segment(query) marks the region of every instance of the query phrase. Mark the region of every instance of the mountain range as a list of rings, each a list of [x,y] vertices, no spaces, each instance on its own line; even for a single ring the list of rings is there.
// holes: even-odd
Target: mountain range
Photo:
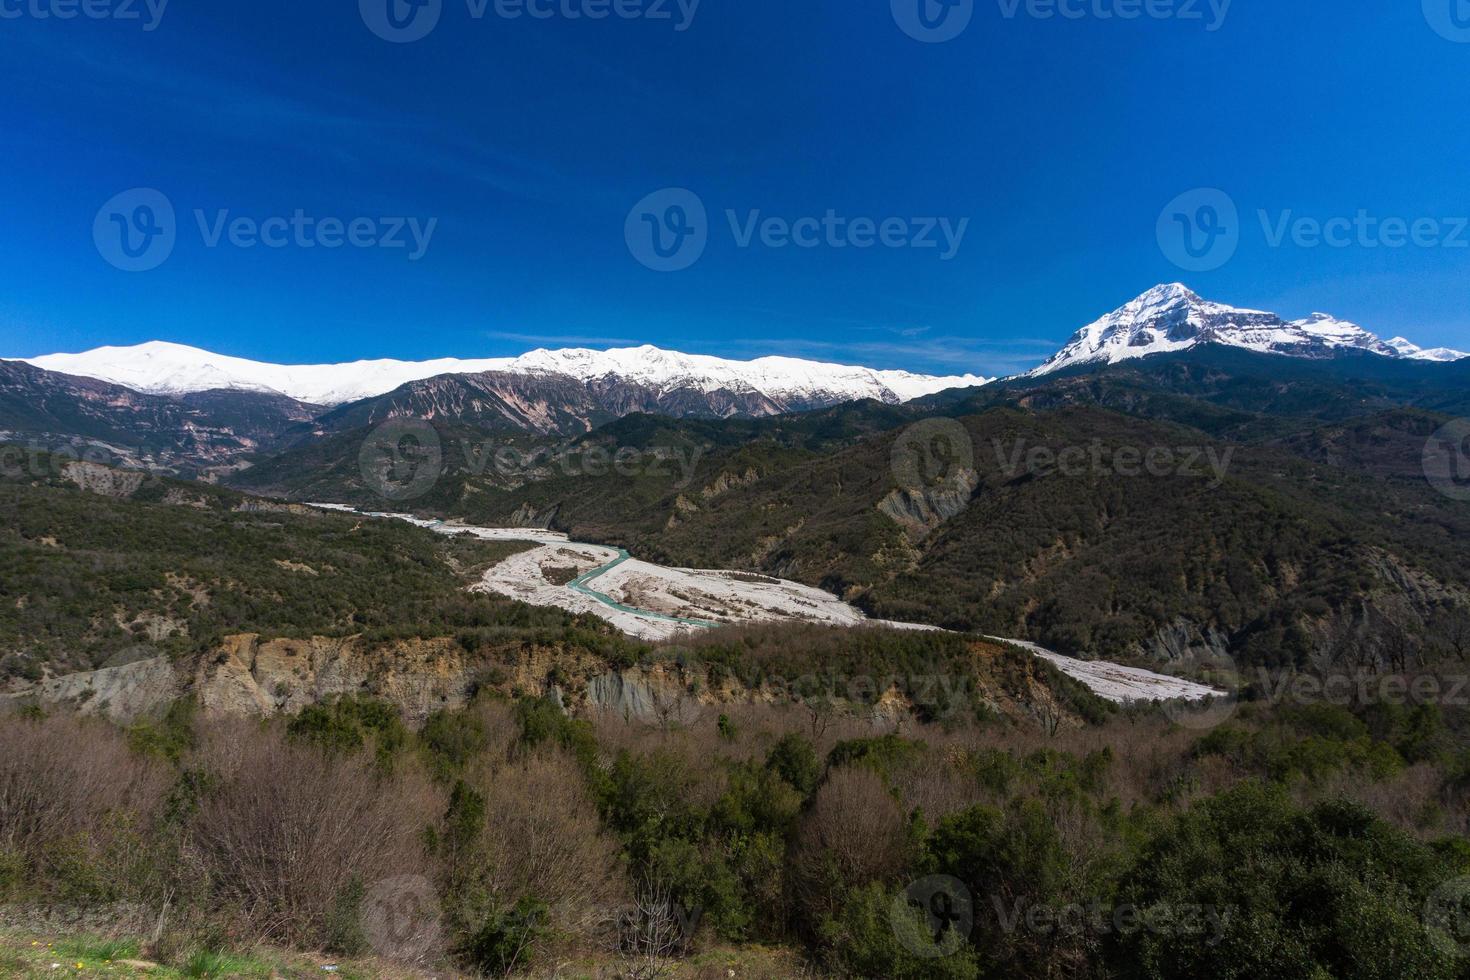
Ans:
[[[869,398],[894,405],[948,388],[985,384],[988,379],[972,375],[940,377],[775,357],[741,361],[667,351],[651,346],[596,351],[584,349],[536,350],[515,358],[421,361],[376,360],[326,365],[279,365],[226,356],[183,345],[156,341],[129,347],[105,347],[77,354],[55,354],[28,359],[28,363],[45,370],[97,379],[152,394],[173,395],[218,389],[265,392],[325,406],[335,406],[385,394],[413,382],[449,375],[499,374],[539,379],[568,379],[591,385],[618,381],[640,386],[659,398],[683,391],[709,395],[723,393],[737,403],[758,404],[776,413]]]
[[[932,377],[771,358],[743,363],[657,351],[540,351],[512,360],[297,368],[234,360],[168,344],[0,363],[0,441],[85,442],[107,461],[209,480],[273,498],[388,507],[365,465],[378,425],[392,419],[427,420],[443,446],[434,480],[403,506],[423,515],[487,525],[547,527],[678,567],[716,567],[799,580],[840,595],[875,617],[1027,638],[1064,652],[1156,663],[1230,653],[1263,662],[1309,665],[1392,660],[1470,628],[1470,509],[1425,481],[1425,454],[1450,417],[1470,415],[1470,362],[1454,351],[1431,351],[1322,315],[1295,321],[1211,302],[1178,284],[1159,286],[1086,328],[1035,373],[1002,380]],[[905,482],[897,462],[928,451],[931,431],[973,451],[930,481]],[[1214,470],[1131,475],[1125,461],[1151,452],[1220,463]],[[1032,452],[1097,460],[1081,474],[1064,478],[1031,468]],[[633,460],[609,471],[608,458]]]
[[[101,449],[105,461],[212,478],[286,450],[400,417],[506,433],[571,438],[632,414],[709,419],[757,419],[869,400],[891,407],[925,404],[950,392],[973,391],[996,381],[979,375],[937,376],[775,357],[743,361],[643,348],[536,350],[516,358],[412,361],[377,360],[325,365],[284,365],[241,359],[172,343],[150,343],[0,362],[0,436],[39,438],[51,445],[80,438]],[[1279,363],[1329,363],[1352,357],[1432,368],[1467,357],[1456,350],[1424,350],[1403,337],[1385,341],[1361,327],[1323,314],[1289,322],[1271,313],[1210,302],[1178,283],[1158,286],[1079,331],[1058,353],[1022,379],[1008,379],[1007,384],[1199,349],[1233,349],[1276,356]]]
[[[1030,373],[1039,376],[1081,365],[1112,363],[1164,353],[1175,353],[1207,343],[1290,357],[1323,358],[1345,350],[1365,351],[1389,358],[1443,362],[1465,359],[1469,354],[1444,348],[1426,350],[1400,336],[1386,342],[1362,327],[1321,312],[1288,323],[1275,313],[1234,307],[1203,299],[1181,283],[1159,285],[1078,331],[1060,351]]]
[[[758,416],[813,409],[866,398],[896,406],[946,389],[976,387],[994,380],[980,375],[937,376],[776,357],[742,361],[668,351],[649,345],[600,351],[585,349],[536,350],[514,358],[362,361],[320,365],[283,365],[227,356],[184,345],[155,341],[129,347],[103,347],[77,354],[50,354],[25,360],[43,370],[93,379],[151,395],[176,396],[214,390],[258,392],[329,408],[382,396],[433,378],[483,375],[585,385],[593,394],[623,385],[635,390],[622,400],[628,410],[655,410],[677,415]],[[1030,373],[1033,377],[1088,364],[1109,363],[1214,344],[1292,357],[1323,358],[1344,351],[1366,351],[1386,358],[1443,362],[1467,358],[1470,354],[1445,348],[1425,349],[1402,337],[1384,340],[1360,326],[1321,312],[1288,322],[1277,314],[1207,301],[1181,283],[1161,284],[1078,331],[1061,350]],[[618,397],[605,410],[619,415]]]

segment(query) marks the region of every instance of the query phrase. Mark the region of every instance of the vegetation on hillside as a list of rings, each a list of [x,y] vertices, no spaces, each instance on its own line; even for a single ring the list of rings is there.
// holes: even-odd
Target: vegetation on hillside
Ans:
[[[129,732],[65,716],[0,719],[0,903],[138,909],[159,927],[142,954],[177,963],[192,950],[265,943],[347,957],[373,953],[416,968],[490,975],[551,973],[557,963],[588,962],[617,977],[704,975],[684,968],[714,948],[792,949],[787,971],[834,977],[1462,977],[1470,962],[1453,900],[1470,869],[1464,719],[1426,710],[1248,708],[1212,733],[1177,727],[1152,710],[1117,714],[1099,726],[1055,732],[991,721],[895,726],[848,714],[816,726],[800,706],[749,705],[672,726],[645,726],[610,716],[570,719],[549,699],[482,697],[465,710],[438,713],[415,733],[378,703],[350,699],[319,706],[288,722],[202,721],[185,707]]]

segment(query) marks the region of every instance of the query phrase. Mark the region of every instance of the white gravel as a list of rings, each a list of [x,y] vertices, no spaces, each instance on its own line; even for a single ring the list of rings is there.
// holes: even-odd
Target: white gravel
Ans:
[[[473,535],[482,539],[528,541],[541,546],[513,556],[490,569],[473,589],[502,595],[535,605],[548,606],[600,617],[626,633],[644,640],[662,640],[708,627],[676,620],[695,620],[717,626],[796,621],[837,627],[873,626],[932,631],[932,626],[868,619],[860,610],[821,590],[790,581],[726,571],[672,568],[630,558],[584,585],[626,608],[619,608],[547,577],[547,570],[575,568],[579,576],[615,561],[623,554],[616,549],[570,541],[565,534],[536,529],[476,527],[425,520],[404,515],[368,514],[377,517],[393,516],[441,533]],[[1026,641],[992,638],[1027,649],[1109,701],[1200,700],[1223,693],[1186,680],[1105,661],[1086,661],[1058,654]],[[352,508],[341,505],[314,504],[325,509],[353,512]]]

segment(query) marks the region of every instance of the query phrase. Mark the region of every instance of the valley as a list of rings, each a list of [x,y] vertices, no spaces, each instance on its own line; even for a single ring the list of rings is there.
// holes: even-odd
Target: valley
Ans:
[[[625,963],[627,939],[587,913],[589,890],[617,910],[647,895],[701,911],[670,960],[690,969],[711,950],[770,950],[773,976],[903,976],[1052,976],[1063,959],[1091,976],[1123,976],[1141,954],[1128,938],[1036,946],[986,918],[952,959],[917,957],[893,918],[907,886],[937,872],[983,899],[1015,894],[1074,906],[1102,893],[1147,903],[1216,901],[1231,954],[1198,970],[1191,936],[1160,939],[1182,975],[1224,975],[1246,952],[1320,922],[1319,893],[1360,919],[1397,922],[1381,961],[1445,980],[1463,971],[1416,919],[1395,918],[1466,873],[1470,712],[1450,697],[1322,703],[1314,690],[1459,691],[1470,653],[1470,512],[1456,496],[1452,413],[1467,411],[1467,365],[1377,346],[1322,319],[1301,330],[1335,338],[1270,352],[1228,343],[1234,312],[1164,289],[1103,339],[1130,344],[1163,329],[1180,349],[1114,361],[1108,343],[1058,370],[942,391],[943,379],[852,397],[638,374],[594,376],[602,361],[568,355],[565,372],[443,374],[331,407],[256,389],[177,391],[218,376],[171,370],[129,378],[144,389],[4,364],[0,368],[0,581],[0,784],[40,787],[5,804],[29,835],[0,848],[0,915],[23,901],[137,902],[151,921],[111,920],[109,933],[137,936],[177,902],[191,918],[145,948],[164,960],[224,928],[290,949],[372,950],[400,963],[403,948],[350,933],[400,893],[446,911],[417,942],[439,975],[514,972],[503,923],[520,921],[537,970],[572,950]],[[287,919],[249,898],[255,871],[302,896]],[[242,861],[234,840],[286,832],[326,833],[325,860],[272,836]],[[284,376],[299,396],[339,398],[352,371]],[[1357,929],[1331,927],[1292,962],[1333,963]],[[61,837],[27,815],[55,798],[81,836]],[[1243,855],[1263,874],[1260,896],[1228,883]],[[1260,313],[1243,342],[1299,329]],[[1363,841],[1385,841],[1386,863],[1362,860]],[[74,840],[94,848],[81,861],[56,860]],[[834,877],[842,853],[870,863]],[[535,872],[503,870],[550,854]]]
[[[511,556],[488,569],[474,590],[498,594],[534,605],[556,607],[575,614],[593,614],[639,640],[665,640],[698,631],[766,623],[794,623],[829,627],[934,630],[934,626],[870,619],[858,609],[821,590],[797,583],[745,573],[671,568],[633,559],[627,551],[569,541],[565,535],[520,528],[485,528],[396,514],[373,513],[364,515],[376,519],[397,518],[444,535],[505,542],[528,541],[540,546]],[[990,637],[994,641],[1025,648],[1106,699],[1120,704],[1168,700],[1201,701],[1227,693],[1191,681],[1123,665],[1064,656],[1027,642]],[[341,513],[357,512],[345,505],[316,503],[311,506]]]

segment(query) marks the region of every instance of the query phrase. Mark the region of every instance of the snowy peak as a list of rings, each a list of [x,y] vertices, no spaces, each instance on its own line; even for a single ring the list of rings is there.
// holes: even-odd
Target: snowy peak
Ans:
[[[1366,350],[1385,357],[1450,362],[1470,355],[1444,349],[1425,351],[1400,337],[1386,343],[1361,326],[1321,312],[1289,323],[1274,313],[1234,307],[1205,300],[1181,283],[1158,285],[1113,312],[1082,328],[1059,353],[1029,374],[1039,376],[1078,365],[1098,363],[1110,364],[1154,354],[1177,352],[1210,343],[1293,357],[1329,357],[1342,349]]]
[[[468,360],[445,359],[417,362],[378,360],[322,365],[281,365],[227,356],[183,345],[156,341],[129,347],[105,347],[77,354],[55,354],[29,359],[28,363],[46,370],[101,380],[151,394],[178,395],[211,389],[231,389],[282,394],[311,404],[336,405],[382,395],[409,383],[443,375],[496,372],[535,377],[568,378],[583,382],[628,382],[663,393],[690,390],[705,394],[723,391],[745,396],[762,396],[775,404],[813,406],[869,398],[895,405],[950,388],[982,385],[994,380],[973,375],[940,377],[776,357],[740,361],[668,351],[650,346],[599,351],[586,349],[536,350],[518,357]]]

